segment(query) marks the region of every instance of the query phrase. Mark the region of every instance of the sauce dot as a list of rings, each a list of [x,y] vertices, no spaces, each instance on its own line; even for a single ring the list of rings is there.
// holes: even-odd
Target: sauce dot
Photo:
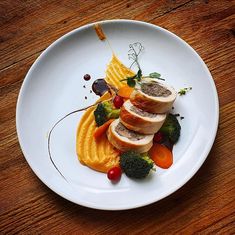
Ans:
[[[103,79],[97,79],[93,82],[92,87],[92,89],[95,94],[99,96],[102,96],[105,92],[109,90],[109,88],[105,80]]]
[[[84,78],[84,80],[88,81],[92,78],[91,77],[89,74],[85,74],[83,78]]]

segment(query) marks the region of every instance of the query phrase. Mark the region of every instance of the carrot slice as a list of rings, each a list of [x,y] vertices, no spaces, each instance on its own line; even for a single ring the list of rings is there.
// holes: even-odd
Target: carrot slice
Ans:
[[[109,126],[115,119],[110,119],[102,125],[100,126],[95,130],[93,135],[96,140],[100,139],[98,138],[100,137],[106,132]]]
[[[133,92],[134,88],[132,88],[127,85],[123,86],[118,90],[118,95],[124,98],[125,98],[129,99],[132,92]]]
[[[166,147],[163,145],[156,143],[152,146],[152,147],[149,152],[150,156],[157,166],[162,167],[160,168],[166,169],[170,167],[173,163],[173,155],[171,151]]]

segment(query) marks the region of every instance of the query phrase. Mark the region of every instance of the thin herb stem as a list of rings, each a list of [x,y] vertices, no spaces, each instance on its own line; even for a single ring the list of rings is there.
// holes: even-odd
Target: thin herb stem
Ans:
[[[131,58],[133,61],[130,67],[131,68],[135,63],[140,71],[141,70],[140,67],[140,63],[139,65],[138,58],[139,54],[143,51],[144,48],[141,43],[137,42],[129,45],[130,48],[128,56],[130,60]],[[137,48],[137,52],[136,50]]]

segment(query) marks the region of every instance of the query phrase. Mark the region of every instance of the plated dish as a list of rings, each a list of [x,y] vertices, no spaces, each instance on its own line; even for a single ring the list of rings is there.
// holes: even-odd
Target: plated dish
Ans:
[[[28,73],[21,88],[17,105],[17,130],[19,141],[25,157],[32,169],[43,182],[54,191],[65,198],[78,204],[98,209],[117,210],[135,208],[155,202],[165,197],[175,191],[189,180],[201,166],[209,152],[215,138],[218,122],[218,97],[212,78],[206,66],[196,52],[181,39],[166,30],[156,26],[142,22],[125,20],[116,20],[100,22],[109,42],[98,40],[93,24],[79,28],[64,36],[51,45],[36,61]],[[59,119],[76,110],[92,105],[98,100],[92,89],[93,80],[106,77],[108,82],[112,82],[105,72],[111,61],[116,59],[113,55],[113,51],[126,69],[130,64],[127,52],[130,44],[136,42],[137,37],[145,49],[139,59],[144,75],[157,71],[166,79],[166,84],[170,84],[177,92],[183,87],[193,87],[188,96],[182,96],[174,102],[174,114],[178,113],[185,118],[180,122],[181,128],[181,137],[173,149],[173,164],[168,170],[157,168],[155,173],[143,179],[132,179],[124,175],[118,183],[113,183],[107,179],[107,175],[80,164],[77,155],[81,146],[91,152],[93,142],[86,142],[86,138],[77,142],[80,131],[76,132],[77,126],[82,121],[89,120],[87,111],[76,112],[61,121],[51,133],[51,129]],[[114,148],[108,148],[106,143],[100,145],[101,151],[116,151],[117,156],[121,154],[116,149],[123,151],[111,140],[115,138],[116,132],[124,129],[119,123],[132,130],[145,136],[140,142],[149,141],[147,136],[155,134],[159,126],[163,125],[165,116],[172,104],[169,98],[169,107],[165,110],[160,111],[159,106],[153,107],[157,100],[151,98],[152,105],[142,106],[141,95],[141,90],[135,90],[122,106],[121,114],[129,112],[129,116],[138,115],[143,110],[149,113],[154,113],[156,108],[158,117],[142,118],[142,126],[148,121],[152,124],[151,128],[140,128],[141,125],[133,125],[133,121],[129,118],[125,119],[125,115],[110,124],[108,138]],[[48,137],[50,133],[50,151],[53,162],[52,163],[48,154]],[[138,71],[127,70],[131,73],[127,77],[134,76]],[[84,75],[89,73],[91,78],[84,80]],[[120,160],[114,159],[114,163],[107,166],[114,166]],[[89,159],[80,158],[81,162]],[[95,106],[90,109],[94,113]],[[98,171],[107,171],[107,168]],[[86,129],[89,130],[89,122]],[[149,110],[144,110],[146,106]],[[139,197],[135,197],[138,193]]]
[[[180,137],[181,127],[177,117],[180,115],[171,113],[174,109],[173,104],[177,97],[177,93],[173,87],[162,82],[161,74],[156,72],[152,72],[148,75],[144,75],[140,64],[139,57],[145,48],[139,41],[129,45],[128,56],[131,61],[131,66],[136,65],[137,71],[135,72],[123,64],[113,52],[112,58],[107,67],[104,79],[96,79],[91,86],[95,94],[101,96],[99,100],[86,110],[81,119],[78,126],[76,144],[78,158],[81,163],[96,171],[107,173],[108,179],[116,182],[121,179],[122,172],[131,178],[138,179],[148,177],[152,170],[156,170],[154,165],[167,170],[173,163],[173,158],[172,149]],[[95,27],[101,29],[97,32],[103,32],[100,24]],[[90,78],[90,74],[85,74],[84,79]],[[182,91],[178,91],[179,95],[183,95]],[[102,40],[106,39],[104,32]],[[187,89],[183,87],[184,95]],[[188,90],[192,90],[191,86]]]

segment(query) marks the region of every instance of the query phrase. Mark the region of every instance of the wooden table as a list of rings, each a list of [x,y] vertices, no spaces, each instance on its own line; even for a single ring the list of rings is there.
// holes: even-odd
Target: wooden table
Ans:
[[[125,1],[120,0],[112,1],[99,0],[95,1],[13,0],[1,0],[0,5],[0,82],[1,86],[0,95],[0,130],[1,148],[0,167],[1,171],[0,190],[0,234],[11,234],[15,233],[30,234],[126,234],[190,234],[194,233],[205,234],[230,234],[235,233],[235,98],[235,66],[234,62],[235,54],[235,28],[234,5],[232,0],[211,1],[195,0],[162,0],[156,1],[152,0],[138,1],[133,0]],[[220,105],[220,116],[219,127],[216,139],[208,158],[196,175],[185,185],[172,195],[154,204],[134,210],[112,212],[95,210],[76,205],[62,198],[53,192],[42,183],[31,170],[22,154],[17,138],[15,124],[15,110],[18,93],[25,75],[32,64],[42,51],[58,38],[71,30],[88,23],[100,20],[122,18],[139,20],[150,22],[170,30],[185,40],[199,53],[210,69],[218,90]]]

